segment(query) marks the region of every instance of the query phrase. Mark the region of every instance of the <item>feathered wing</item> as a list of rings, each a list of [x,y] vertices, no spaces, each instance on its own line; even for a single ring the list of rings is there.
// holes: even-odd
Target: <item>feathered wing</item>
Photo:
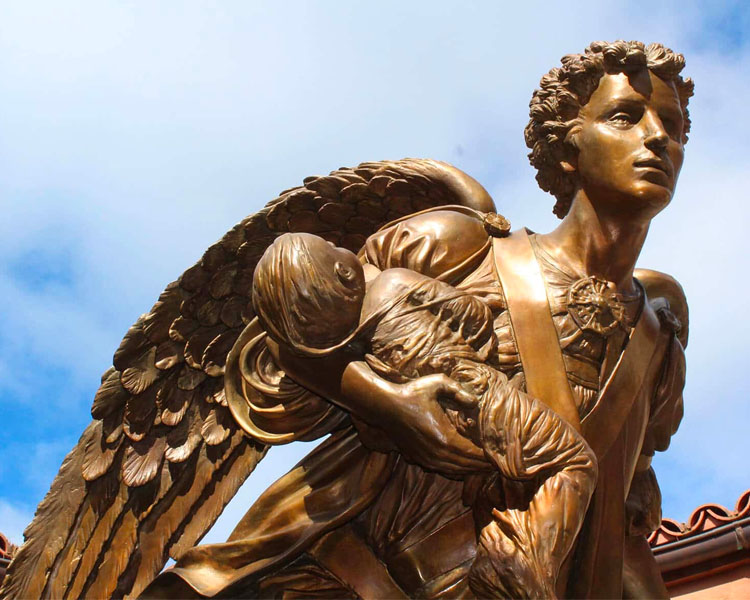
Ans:
[[[303,186],[287,190],[260,211],[242,221],[205,252],[202,259],[166,288],[152,309],[131,327],[114,355],[113,366],[104,375],[91,407],[93,420],[67,458],[24,534],[25,542],[9,567],[0,598],[32,598],[121,597],[138,595],[161,570],[169,556],[176,559],[201,539],[268,449],[244,434],[227,409],[223,379],[227,354],[254,314],[250,300],[253,271],[259,258],[275,237],[287,231],[310,232],[356,252],[370,234],[387,222],[424,209],[455,203],[485,211],[495,210],[490,197],[477,182],[447,164],[429,160],[407,159],[393,162],[365,163],[353,169],[343,168],[324,176],[306,178]]]

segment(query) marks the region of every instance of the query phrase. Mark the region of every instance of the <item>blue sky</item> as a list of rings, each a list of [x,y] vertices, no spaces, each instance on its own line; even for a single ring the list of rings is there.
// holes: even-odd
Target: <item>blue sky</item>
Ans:
[[[747,252],[743,243],[750,217],[746,194],[750,49],[750,11],[741,3],[629,3],[374,2],[36,2],[27,0],[0,5],[0,206],[0,290],[2,318],[0,329],[0,529],[16,542],[64,457],[88,421],[90,404],[100,377],[126,329],[184,269],[232,225],[308,175],[367,160],[420,156],[449,160],[481,181],[513,223],[542,231],[554,228],[553,199],[537,189],[522,138],[530,96],[541,76],[567,52],[580,52],[592,39],[660,41],[685,54],[697,91],[690,105],[693,129],[675,201],[655,222],[639,264],[671,273],[683,283],[692,309],[685,420],[669,452],[655,461],[664,494],[664,515],[683,521],[698,504],[715,501],[729,506],[750,483],[746,436],[750,413],[747,353]],[[310,449],[304,445],[275,449],[240,492],[207,539],[222,541],[256,494]]]

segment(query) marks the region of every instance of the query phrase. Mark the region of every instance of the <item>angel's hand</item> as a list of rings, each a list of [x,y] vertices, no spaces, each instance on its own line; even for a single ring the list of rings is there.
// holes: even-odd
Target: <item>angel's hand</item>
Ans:
[[[383,430],[408,460],[428,469],[455,476],[487,470],[491,468],[481,449],[468,439],[460,434],[445,413],[440,401],[466,405],[474,402],[474,398],[455,381],[444,375],[432,375],[416,379],[403,384],[395,384],[378,377],[364,362],[352,362],[347,367],[342,380],[342,394],[349,409],[370,424]]]
[[[487,470],[491,468],[480,447],[459,433],[445,413],[442,404],[464,408],[476,406],[476,398],[455,381],[444,375],[437,374],[419,378],[397,386],[399,401],[393,408],[393,417],[385,428],[403,455],[409,460],[425,468],[450,475],[462,475]]]
[[[362,421],[385,432],[390,440],[408,460],[428,469],[455,476],[491,469],[482,450],[471,441],[460,434],[445,413],[441,403],[461,405],[474,404],[476,400],[460,384],[444,375],[431,375],[401,384],[392,383],[375,374],[365,362],[354,360],[343,351],[321,358],[309,358],[296,355],[287,348],[268,339],[268,347],[278,364],[298,383],[337,404]]]

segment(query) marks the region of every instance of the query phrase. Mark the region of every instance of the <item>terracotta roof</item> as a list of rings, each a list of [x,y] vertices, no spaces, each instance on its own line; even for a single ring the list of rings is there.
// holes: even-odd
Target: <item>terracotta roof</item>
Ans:
[[[750,516],[750,490],[746,490],[738,499],[734,510],[730,510],[718,504],[705,504],[695,509],[686,523],[680,523],[671,519],[663,519],[659,528],[648,537],[649,544],[654,548],[703,533],[715,528],[727,525]]]
[[[737,570],[750,563],[750,490],[746,490],[739,498],[733,511],[716,504],[706,504],[695,509],[686,523],[679,523],[670,519],[663,519],[659,528],[649,536],[649,541],[664,581],[670,590],[684,589],[708,589],[717,583],[720,573],[727,581],[745,577],[737,574]],[[735,597],[748,597],[747,594]]]

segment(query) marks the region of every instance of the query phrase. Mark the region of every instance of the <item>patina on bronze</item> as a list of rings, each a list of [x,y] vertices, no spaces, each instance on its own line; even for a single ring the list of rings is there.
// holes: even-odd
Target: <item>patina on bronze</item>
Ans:
[[[533,598],[668,597],[645,537],[660,522],[660,493],[650,462],[655,451],[665,450],[680,421],[688,325],[686,300],[678,283],[664,273],[634,269],[652,218],[671,202],[690,125],[686,108],[693,82],[680,76],[685,59],[659,44],[596,42],[546,75],[532,98],[526,140],[540,187],[556,196],[560,227],[547,234],[511,229],[485,190],[469,176],[442,162],[412,159],[366,164],[306,180],[233,228],[160,296],[157,304],[128,331],[94,400],[91,424],[63,464],[8,571],[1,598],[124,597]],[[330,437],[258,498],[225,544],[195,546],[270,446],[325,437]],[[159,575],[170,555],[177,564]]]

